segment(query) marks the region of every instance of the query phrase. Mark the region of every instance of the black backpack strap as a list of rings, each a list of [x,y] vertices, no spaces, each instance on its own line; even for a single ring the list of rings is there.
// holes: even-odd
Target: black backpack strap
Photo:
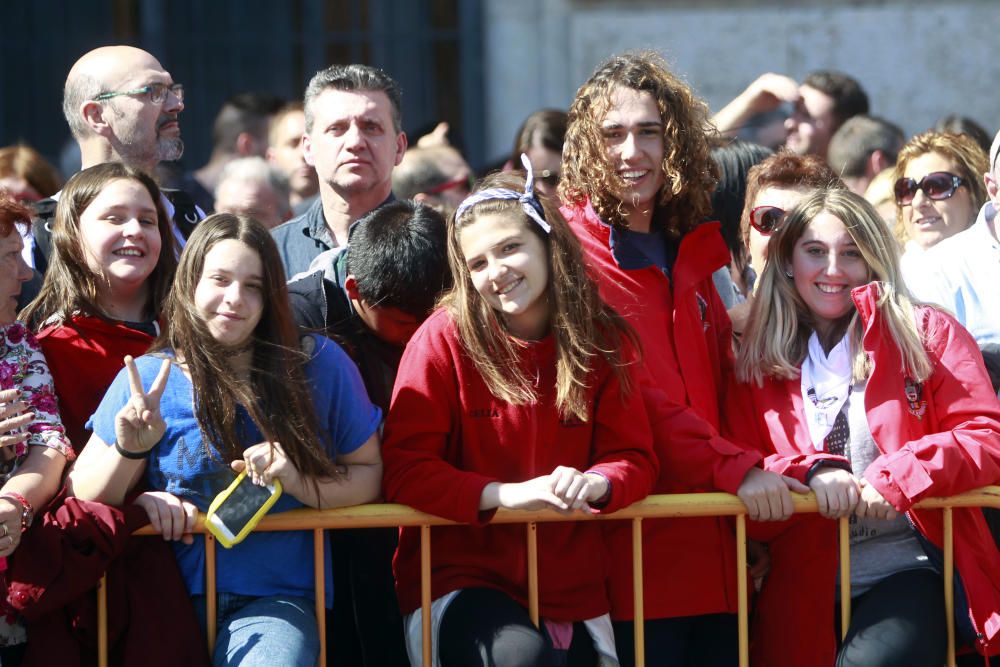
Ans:
[[[33,257],[36,271],[41,274],[45,273],[48,263],[48,259],[51,255],[52,243],[51,237],[57,203],[54,199],[48,198],[34,203],[35,215],[32,221],[32,235],[34,240]]]
[[[189,238],[195,227],[202,217],[193,198],[183,190],[171,189],[165,189],[161,190],[174,207],[174,214],[173,219],[174,223],[185,239]]]

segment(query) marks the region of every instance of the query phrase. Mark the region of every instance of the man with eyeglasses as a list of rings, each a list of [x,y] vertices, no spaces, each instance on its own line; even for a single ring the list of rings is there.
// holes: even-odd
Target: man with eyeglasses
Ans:
[[[71,68],[64,87],[63,112],[73,136],[81,148],[81,169],[106,162],[119,161],[152,175],[160,162],[180,159],[184,148],[178,117],[184,106],[184,90],[150,53],[130,46],[118,45],[97,48],[85,54]],[[185,191],[164,189],[164,207],[171,217],[178,247],[182,247],[195,224],[205,216]],[[32,266],[43,274],[48,262],[51,226],[59,193],[37,205],[38,219],[32,227]],[[22,291],[24,302],[34,294],[27,289]]]

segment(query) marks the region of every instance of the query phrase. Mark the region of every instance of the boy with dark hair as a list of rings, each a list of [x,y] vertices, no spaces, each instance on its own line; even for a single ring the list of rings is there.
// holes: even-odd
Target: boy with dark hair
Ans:
[[[288,287],[295,320],[301,327],[318,330],[339,342],[358,365],[371,401],[387,412],[399,361],[408,340],[432,310],[439,294],[450,285],[444,217],[432,208],[406,199],[382,205],[350,226],[349,246],[322,253],[309,267],[312,271],[292,281]],[[394,529],[339,530],[331,532],[335,594],[332,619],[327,628],[334,663],[383,667],[408,664],[391,566],[398,530]]]
[[[300,326],[323,331],[340,342],[359,366],[372,401],[387,411],[396,367],[405,344],[433,308],[438,295],[451,283],[447,263],[445,224],[442,215],[430,207],[407,200],[399,200],[381,207],[361,218],[350,229],[350,247],[325,253],[311,265],[314,271],[288,284],[294,314]]]

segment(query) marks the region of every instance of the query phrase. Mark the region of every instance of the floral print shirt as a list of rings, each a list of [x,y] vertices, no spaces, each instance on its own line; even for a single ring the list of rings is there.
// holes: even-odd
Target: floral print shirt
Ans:
[[[9,325],[0,327],[0,390],[19,389],[21,399],[35,415],[35,420],[28,426],[29,440],[14,447],[0,449],[0,486],[7,481],[27,455],[29,446],[40,446],[49,447],[63,454],[68,460],[72,460],[75,456],[59,415],[57,398],[54,392],[53,380],[37,339],[21,322],[15,322]],[[11,609],[2,609],[0,613],[0,646],[9,646],[25,643],[27,639],[23,625]]]
[[[35,336],[19,321],[0,328],[0,390],[17,389],[21,392],[20,398],[35,415],[34,421],[27,427],[30,435],[28,440],[15,446],[12,451],[0,451],[0,480],[6,481],[27,455],[29,446],[46,446],[61,452],[69,461],[75,457],[58,412],[58,404],[48,366]]]

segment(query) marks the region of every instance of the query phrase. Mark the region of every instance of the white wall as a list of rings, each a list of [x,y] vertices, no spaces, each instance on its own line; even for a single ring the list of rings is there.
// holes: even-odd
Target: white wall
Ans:
[[[927,129],[940,116],[953,112],[970,116],[993,133],[1000,125],[1000,0],[889,0],[848,3],[816,0],[803,7],[780,1],[752,3],[715,1],[705,9],[688,2],[673,2],[674,8],[650,2],[577,0],[485,0],[484,17],[488,155],[498,156],[509,152],[514,133],[524,117],[541,106],[568,107],[577,88],[606,56],[634,48],[656,48],[716,111],[763,71],[781,72],[800,79],[815,69],[838,69],[858,78],[870,96],[872,112],[897,123],[909,134]]]

